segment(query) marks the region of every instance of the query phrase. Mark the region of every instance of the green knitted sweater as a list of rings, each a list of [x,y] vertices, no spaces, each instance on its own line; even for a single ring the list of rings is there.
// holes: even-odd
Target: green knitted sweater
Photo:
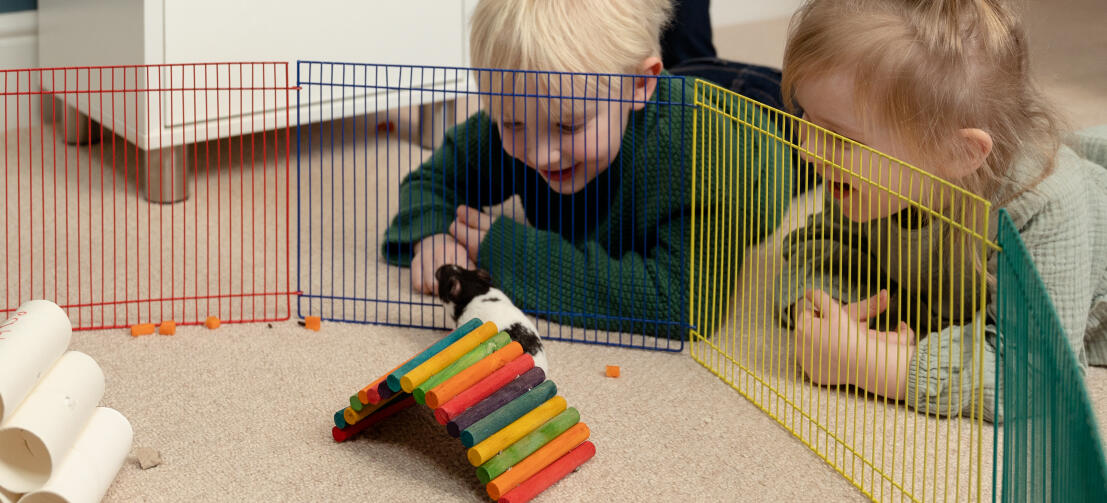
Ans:
[[[477,264],[491,273],[495,283],[518,307],[561,323],[604,330],[674,337],[686,337],[689,326],[689,270],[711,252],[699,245],[694,261],[688,258],[693,212],[698,225],[712,226],[723,213],[737,222],[752,222],[755,228],[747,230],[747,244],[760,240],[778,226],[789,200],[791,172],[787,156],[769,154],[784,147],[749,132],[739,135],[733,121],[711,118],[710,132],[730,141],[701,141],[697,155],[716,159],[775,159],[757,166],[743,166],[738,175],[729,174],[728,187],[740,186],[741,195],[702,189],[721,187],[714,178],[723,176],[723,169],[700,169],[697,200],[692,199],[694,92],[693,82],[663,74],[648,106],[632,112],[619,151],[606,170],[573,196],[557,195],[533,170],[503,151],[498,128],[483,111],[450,130],[433,156],[401,181],[398,212],[386,232],[382,251],[391,264],[409,266],[413,244],[430,235],[446,232],[460,204],[479,208],[500,203],[517,194],[525,207],[526,219],[498,217],[480,247]],[[732,278],[718,278],[705,293],[716,298],[733,290]],[[765,114],[751,107],[743,107],[742,116],[752,124],[771,124]],[[728,153],[703,146],[726,144]],[[700,312],[698,319],[715,320],[716,315]],[[700,327],[701,334],[711,332],[711,327]]]

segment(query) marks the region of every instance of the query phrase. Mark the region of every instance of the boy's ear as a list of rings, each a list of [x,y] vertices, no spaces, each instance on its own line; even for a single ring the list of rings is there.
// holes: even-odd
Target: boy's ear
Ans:
[[[658,82],[658,78],[647,78],[641,77],[635,79],[633,100],[632,107],[635,110],[640,110],[645,107],[647,101],[653,94]],[[639,69],[638,74],[659,76],[663,68],[661,59],[655,56],[651,56],[644,60],[642,65]]]
[[[950,172],[948,176],[956,180],[972,175],[982,166],[993,148],[993,139],[987,132],[977,128],[965,128],[958,131],[963,149],[959,149],[960,155],[947,165]]]

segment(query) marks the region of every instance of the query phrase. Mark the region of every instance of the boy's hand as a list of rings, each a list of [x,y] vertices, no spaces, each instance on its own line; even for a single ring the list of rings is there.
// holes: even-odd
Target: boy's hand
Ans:
[[[887,368],[879,362],[870,360],[886,357],[879,348],[887,345],[908,346],[915,344],[915,334],[905,323],[901,323],[895,332],[884,332],[869,329],[867,322],[887,309],[889,300],[888,293],[883,290],[869,298],[843,306],[828,294],[818,290],[808,290],[802,299],[803,309],[797,317],[797,355],[803,368],[814,383],[826,385],[851,384],[859,385],[867,380],[871,381],[880,376],[860,374],[875,373],[872,369]]]
[[[437,289],[437,281],[434,274],[442,265],[453,264],[469,269],[474,269],[476,265],[468,258],[466,249],[448,234],[436,234],[425,238],[415,245],[413,259],[411,265],[411,277],[413,289],[419,292],[427,294],[435,294]]]
[[[476,262],[479,255],[479,247],[492,225],[493,217],[489,214],[468,206],[459,206],[456,213],[456,218],[447,231],[458,243],[466,249],[470,260]]]

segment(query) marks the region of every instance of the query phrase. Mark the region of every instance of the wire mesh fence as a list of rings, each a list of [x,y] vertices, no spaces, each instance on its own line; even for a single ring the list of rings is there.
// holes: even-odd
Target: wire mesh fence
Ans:
[[[995,246],[987,241],[988,203],[908,165],[834,133],[701,80],[697,84],[695,197],[717,201],[711,213],[693,215],[692,250],[703,257],[692,273],[692,356],[781,424],[873,500],[979,501],[987,498],[991,443],[982,426],[983,397],[980,382],[960,382],[944,394],[905,383],[939,381],[947,371],[981,364],[970,347],[983,339],[986,275],[981,259]],[[823,186],[795,200],[765,198],[756,174],[791,158],[800,163],[799,178],[820,176]],[[752,142],[777,145],[756,154],[713,156],[709,154]],[[760,226],[765,214],[787,214],[775,232]],[[719,280],[735,286],[732,290],[712,288]]]
[[[996,362],[996,372],[1005,387],[995,408],[1003,411],[1004,426],[995,432],[1004,454],[993,479],[999,501],[1010,502],[1037,501],[1101,501],[1107,497],[1107,464],[1104,459],[1103,446],[1080,367],[1070,346],[1054,307],[1012,220],[1004,210],[1000,217],[997,240],[1003,251],[998,262],[996,307],[1002,351]]]
[[[536,317],[546,338],[680,351],[687,329],[687,283],[688,155],[692,107],[681,77],[639,76],[319,62],[299,63],[300,103],[298,137],[300,220],[298,246],[301,313],[342,321],[436,328],[453,326],[435,293],[431,256],[490,271],[495,285],[526,312]]]
[[[86,67],[0,71],[0,114],[5,120],[1,157],[5,160],[0,199],[0,223],[6,261],[2,269],[0,310],[9,312],[28,298],[48,298],[66,309],[76,329],[106,328],[172,320],[179,324],[199,323],[214,315],[226,322],[286,319],[290,316],[289,237],[289,93],[287,65],[280,63],[215,63],[141,66]]]

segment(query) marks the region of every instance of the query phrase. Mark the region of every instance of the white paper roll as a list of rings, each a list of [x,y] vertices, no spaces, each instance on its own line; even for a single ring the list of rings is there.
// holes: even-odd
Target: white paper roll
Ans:
[[[0,425],[9,417],[41,378],[54,364],[70,344],[71,324],[64,310],[52,302],[44,300],[31,300],[21,305],[7,320],[0,324]]]
[[[24,496],[20,503],[96,503],[101,500],[117,475],[131,449],[133,437],[132,427],[125,417],[113,409],[101,407],[96,409],[70,453],[66,456],[45,486]]]
[[[13,492],[27,493],[44,485],[74,444],[103,395],[104,379],[102,371],[90,356],[71,350],[65,353],[0,428],[0,485]]]
[[[11,493],[0,487],[0,503],[14,503],[19,502],[22,495],[18,494]]]

